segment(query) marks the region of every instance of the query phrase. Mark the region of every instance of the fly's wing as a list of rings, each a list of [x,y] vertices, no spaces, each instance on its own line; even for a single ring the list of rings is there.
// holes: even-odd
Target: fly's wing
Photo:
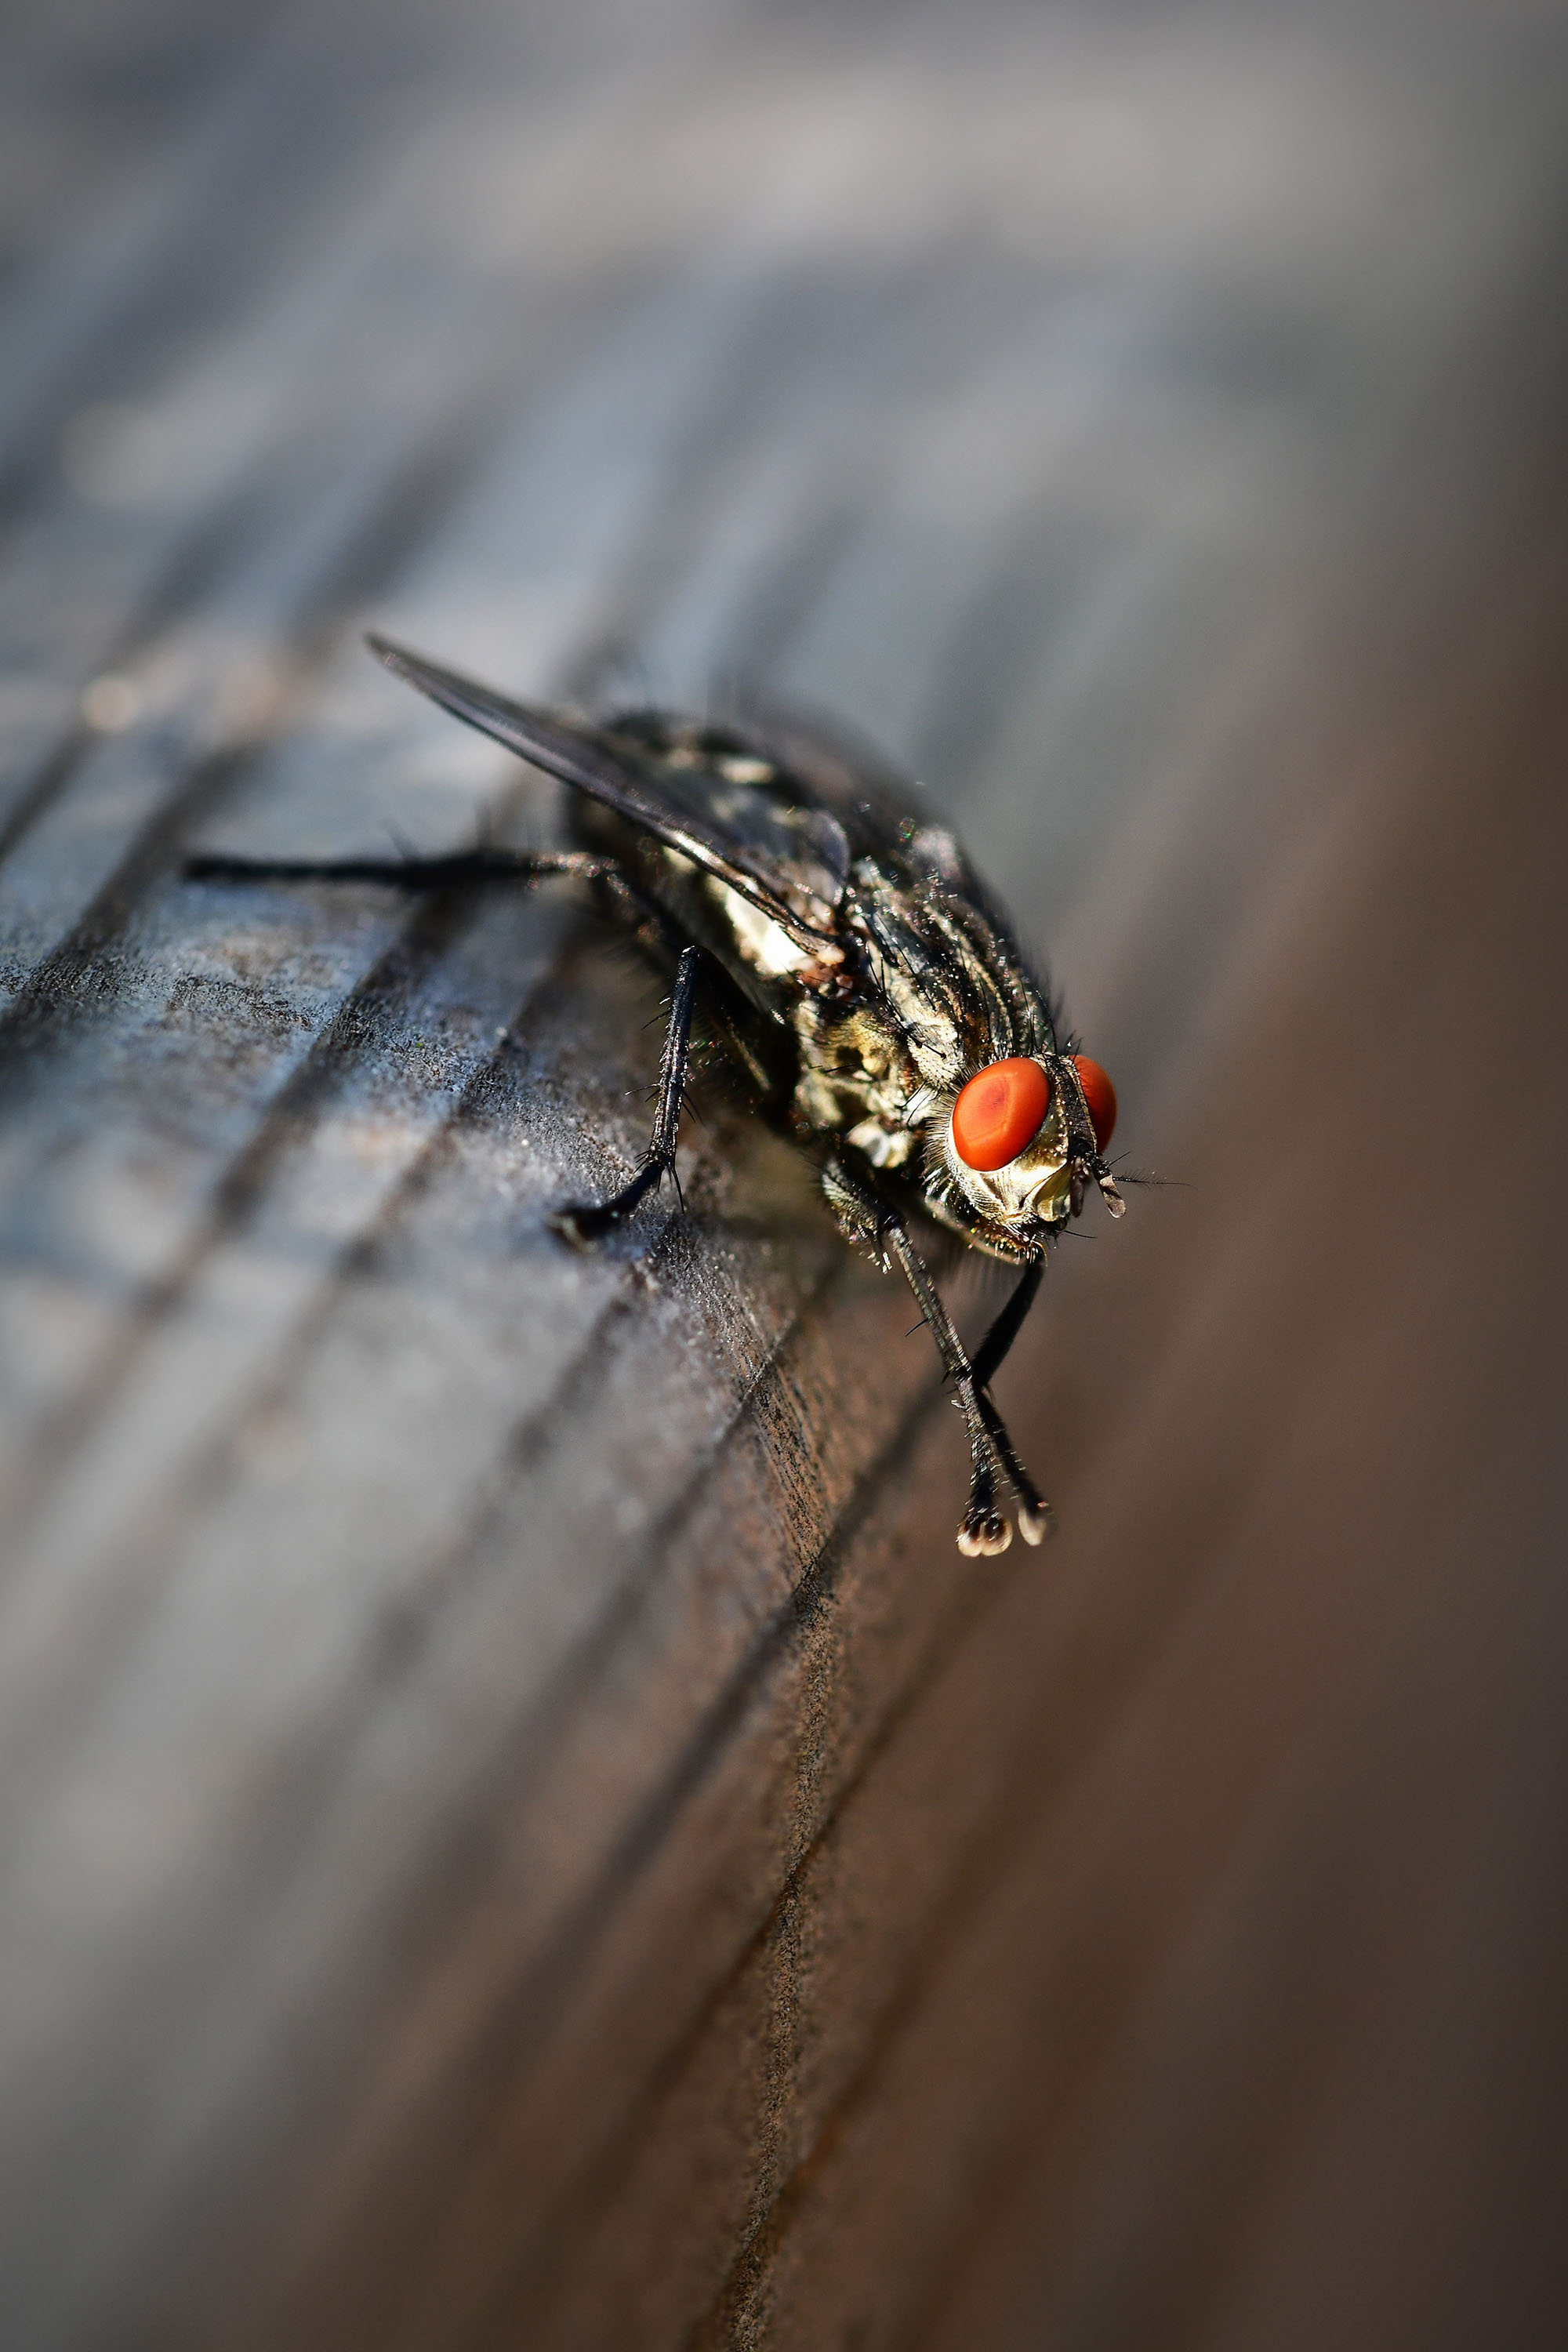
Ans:
[[[650,763],[644,765],[599,733],[509,698],[373,635],[368,642],[386,666],[448,711],[573,787],[590,795],[731,887],[807,945],[829,937],[848,867],[843,832],[830,814],[818,808],[793,809],[737,786],[727,793],[682,787]]]
[[[905,845],[934,814],[922,790],[840,722],[796,707],[785,710],[752,701],[735,720],[735,731],[795,786],[802,799],[834,819],[845,835],[850,856],[898,860]]]
[[[1011,932],[1007,919],[971,862],[959,838],[923,789],[840,722],[814,712],[752,708],[737,727],[760,753],[789,775],[801,795],[836,823],[846,837],[850,859],[867,857],[904,881],[935,879],[984,910],[995,927]]]
[[[811,802],[837,825],[847,841],[850,860],[867,858],[900,883],[937,882],[952,898],[980,914],[1001,950],[1025,976],[1043,1004],[1049,1005],[1050,989],[1044,974],[1022,945],[1011,917],[972,863],[960,839],[924,790],[837,719],[797,709],[781,709],[752,702],[735,726],[755,751],[788,774],[802,800]]]

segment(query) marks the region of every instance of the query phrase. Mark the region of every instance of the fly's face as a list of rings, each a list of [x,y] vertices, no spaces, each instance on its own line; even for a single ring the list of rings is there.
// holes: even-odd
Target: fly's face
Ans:
[[[1048,1236],[1079,1213],[1089,1184],[1098,1184],[1112,1214],[1121,1214],[1121,1202],[1102,1157],[1114,1126],[1117,1098],[1107,1073],[1083,1055],[1039,1054],[994,1061],[972,1076],[957,1093],[938,1129],[941,1166],[938,1171],[975,1214],[979,1232],[1007,1255],[1036,1255]]]

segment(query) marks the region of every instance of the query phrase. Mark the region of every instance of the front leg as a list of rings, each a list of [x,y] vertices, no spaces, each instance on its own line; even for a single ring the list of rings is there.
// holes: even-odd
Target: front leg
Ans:
[[[973,1371],[979,1404],[1019,1503],[1018,1525],[1026,1541],[1037,1545],[1052,1531],[1053,1517],[1049,1502],[1039,1494],[1019,1460],[989,1391],[989,1383],[1009,1351],[1036,1298],[1045,1269],[1043,1258],[1028,1265],[973,1359]]]
[[[946,1372],[952,1378],[970,1443],[972,1468],[968,1503],[957,1538],[960,1550],[972,1557],[1002,1553],[1011,1541],[1012,1527],[998,1507],[998,1490],[1005,1479],[1016,1490],[1018,1527],[1027,1543],[1038,1544],[1049,1528],[1049,1510],[1018,1460],[1005,1425],[984,1384],[1011,1342],[1037,1287],[1037,1270],[1028,1269],[974,1363],[969,1359],[929,1272],[898,1213],[847,1173],[838,1161],[825,1170],[825,1191],[847,1231],[897,1260],[931,1331]]]
[[[548,1221],[558,1234],[579,1247],[592,1244],[630,1215],[648,1192],[656,1188],[667,1173],[679,1186],[675,1175],[675,1149],[689,1057],[689,1039],[700,951],[695,944],[688,944],[680,950],[661,1062],[652,1129],[647,1149],[636,1174],[623,1189],[601,1204],[571,1204],[554,1213]]]

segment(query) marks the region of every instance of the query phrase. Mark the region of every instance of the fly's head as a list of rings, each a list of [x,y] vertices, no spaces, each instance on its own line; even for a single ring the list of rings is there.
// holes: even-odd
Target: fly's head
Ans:
[[[1079,1214],[1090,1186],[1099,1190],[1113,1217],[1122,1214],[1123,1204],[1103,1154],[1116,1119],[1116,1095],[1103,1068],[1083,1055],[1044,1050],[990,1062],[976,1070],[952,1093],[931,1104],[927,1158],[930,1187],[941,1194],[950,1221],[961,1223],[980,1245],[1007,1258],[1038,1258],[1050,1235]]]

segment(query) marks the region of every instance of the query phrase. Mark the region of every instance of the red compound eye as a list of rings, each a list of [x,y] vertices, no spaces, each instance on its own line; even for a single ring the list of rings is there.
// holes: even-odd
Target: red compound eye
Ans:
[[[1037,1135],[1050,1103],[1050,1081],[1038,1063],[1025,1056],[1001,1060],[980,1072],[964,1086],[954,1105],[952,1121],[953,1146],[961,1160],[978,1171],[993,1171],[1013,1161]]]
[[[1075,1055],[1071,1057],[1081,1084],[1099,1150],[1103,1154],[1114,1129],[1117,1115],[1117,1097],[1112,1083],[1103,1067],[1087,1056]]]

